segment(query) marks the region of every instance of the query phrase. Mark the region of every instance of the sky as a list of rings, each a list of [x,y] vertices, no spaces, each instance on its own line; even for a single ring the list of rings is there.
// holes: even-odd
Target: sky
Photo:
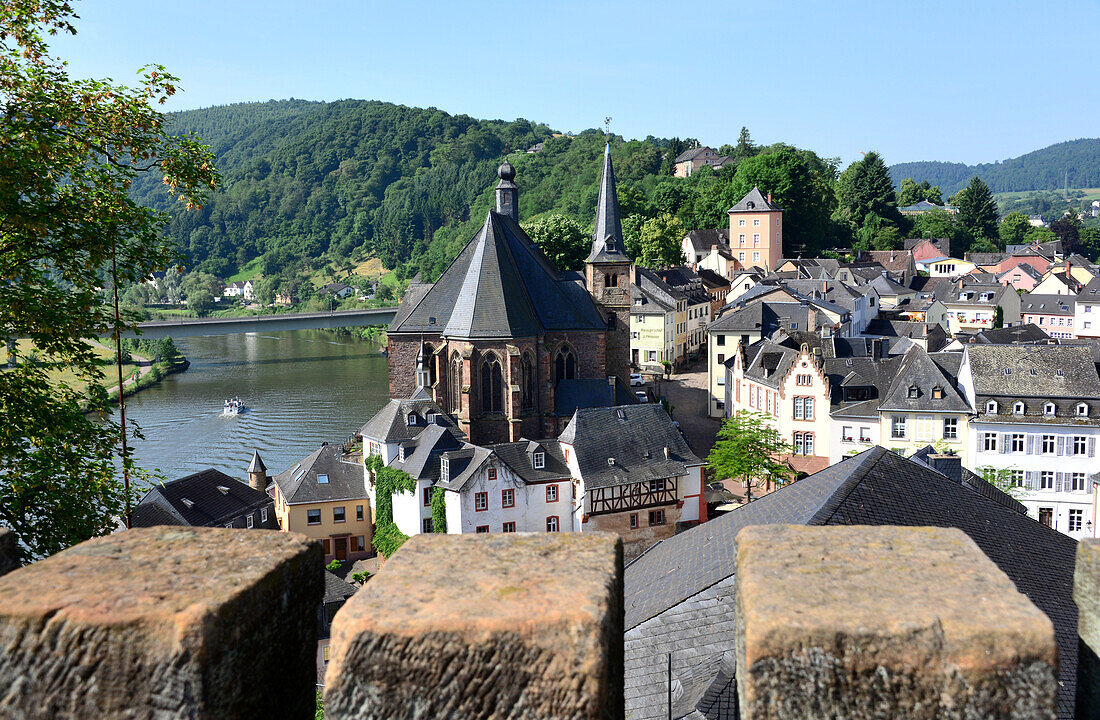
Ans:
[[[76,0],[77,36],[53,39],[53,54],[69,61],[72,75],[135,83],[139,66],[158,62],[179,78],[183,91],[163,107],[174,110],[270,99],[374,99],[486,118],[524,118],[575,133],[601,124],[610,115],[612,131],[627,138],[690,136],[712,146],[735,142],[744,125],[757,143],[787,142],[848,163],[875,149],[891,164],[910,161],[993,162],[1070,139],[1100,136],[1097,35],[1100,30],[1100,0],[1029,2],[972,0],[910,2],[874,1],[651,2],[647,0],[604,2],[451,2],[358,0],[254,1]]]

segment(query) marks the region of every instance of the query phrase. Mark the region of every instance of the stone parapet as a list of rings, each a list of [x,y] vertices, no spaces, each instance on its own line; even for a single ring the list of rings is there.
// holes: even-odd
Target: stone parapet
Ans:
[[[623,717],[623,614],[621,541],[606,533],[564,533],[558,534],[462,535],[413,536],[365,588],[351,598],[335,619],[332,634],[333,655],[326,675],[325,708],[328,720],[402,719],[448,717],[466,720],[523,718],[591,720]]]
[[[1100,539],[1086,539],[1078,542],[1073,597],[1078,607],[1078,633],[1079,639],[1077,694],[1076,702],[1078,718],[1100,718],[1100,638]]]
[[[300,536],[272,531],[158,527],[132,530],[89,541],[0,577],[0,717],[28,720],[102,720],[106,718],[216,720],[259,718],[313,718],[317,613],[323,590],[321,548]]]
[[[747,527],[737,535],[736,649],[740,717],[744,720],[815,720],[819,718],[894,718],[939,720],[975,718],[1046,720],[1054,719],[1057,688],[1057,654],[1053,625],[982,552],[968,536],[956,529],[887,527],[817,527],[772,525]]]

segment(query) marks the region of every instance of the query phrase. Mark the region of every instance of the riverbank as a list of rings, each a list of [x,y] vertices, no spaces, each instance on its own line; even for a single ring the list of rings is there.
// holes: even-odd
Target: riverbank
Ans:
[[[184,372],[190,365],[190,361],[181,355],[179,357],[168,361],[150,363],[142,367],[140,373],[133,373],[129,379],[124,380],[123,387],[123,397],[129,397],[144,389],[148,388],[156,384],[169,375]],[[114,402],[118,402],[118,389],[117,383],[108,390],[108,397]],[[136,360],[140,356],[133,356]]]

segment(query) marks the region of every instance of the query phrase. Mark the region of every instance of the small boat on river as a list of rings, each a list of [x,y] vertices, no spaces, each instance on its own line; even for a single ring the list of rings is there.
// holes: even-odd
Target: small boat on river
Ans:
[[[223,415],[237,415],[243,412],[247,409],[242,400],[238,397],[234,397],[225,400],[223,407]]]

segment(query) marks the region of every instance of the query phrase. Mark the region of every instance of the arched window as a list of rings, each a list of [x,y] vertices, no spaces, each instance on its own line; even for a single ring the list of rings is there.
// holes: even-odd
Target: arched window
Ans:
[[[562,345],[555,354],[554,363],[553,367],[554,371],[553,381],[556,386],[559,381],[565,379],[575,379],[577,376],[577,361],[576,356],[572,349],[566,345]]]
[[[536,376],[534,362],[529,354],[525,353],[522,360],[521,372],[522,406],[524,410],[534,409],[535,405],[537,391]]]
[[[461,410],[462,376],[462,369],[461,360],[459,354],[454,352],[449,367],[449,376],[448,380],[449,392],[449,408],[450,412],[458,414]]]
[[[504,401],[502,368],[499,359],[494,355],[489,355],[483,362],[481,368],[481,393],[482,411],[485,413],[504,412]]]
[[[437,381],[437,372],[435,350],[429,345],[424,345],[423,355],[424,359],[424,365],[428,373],[428,380],[429,386],[434,386]]]

